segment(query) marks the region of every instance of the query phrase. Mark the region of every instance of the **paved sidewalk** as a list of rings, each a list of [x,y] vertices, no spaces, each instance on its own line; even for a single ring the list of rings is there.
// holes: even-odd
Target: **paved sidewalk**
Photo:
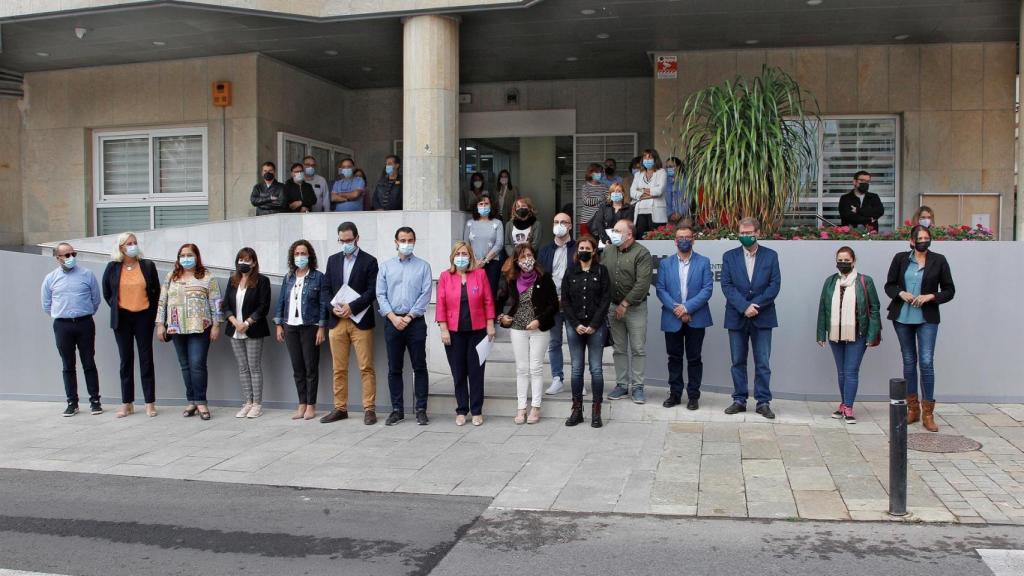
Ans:
[[[887,520],[887,403],[860,403],[856,426],[830,419],[833,404],[776,400],[772,406],[780,417],[772,423],[755,414],[726,416],[727,395],[705,394],[700,411],[661,408],[659,399],[641,407],[624,400],[606,404],[609,416],[603,429],[563,426],[564,414],[546,413],[540,424],[517,426],[507,417],[488,417],[483,427],[455,427],[452,415],[433,414],[431,425],[422,427],[409,420],[395,427],[364,426],[356,413],[350,420],[329,425],[289,419],[291,411],[270,411],[258,420],[233,419],[234,408],[214,408],[214,420],[182,419],[179,407],[165,406],[155,419],[140,413],[119,420],[111,413],[61,418],[62,404],[0,401],[0,467],[372,491],[485,496],[498,508],[769,518]],[[981,451],[953,454],[910,453],[909,520],[974,523],[1024,523],[1024,405],[941,404],[936,407],[940,433],[961,434],[981,442]]]

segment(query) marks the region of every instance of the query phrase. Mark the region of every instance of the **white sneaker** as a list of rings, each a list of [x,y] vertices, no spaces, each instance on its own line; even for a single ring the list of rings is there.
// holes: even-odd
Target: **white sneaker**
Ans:
[[[551,386],[546,390],[545,394],[550,395],[554,395],[559,393],[563,390],[564,386],[563,381],[561,377],[553,377]]]
[[[251,418],[249,419],[260,417],[263,413],[262,408],[260,404],[253,404],[250,410],[248,411],[247,418]]]
[[[245,403],[241,408],[235,415],[236,418],[245,418],[250,411],[252,409],[253,405],[249,403]]]

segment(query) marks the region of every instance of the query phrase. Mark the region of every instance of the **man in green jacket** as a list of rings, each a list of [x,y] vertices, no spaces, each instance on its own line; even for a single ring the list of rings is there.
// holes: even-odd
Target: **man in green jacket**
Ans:
[[[611,400],[617,400],[630,395],[635,404],[645,403],[644,389],[647,321],[647,299],[652,277],[652,258],[648,249],[636,242],[634,222],[623,218],[615,224],[609,237],[613,246],[606,248],[602,258],[611,278],[611,309],[609,315],[610,330],[613,341],[613,354],[617,384],[607,397]]]

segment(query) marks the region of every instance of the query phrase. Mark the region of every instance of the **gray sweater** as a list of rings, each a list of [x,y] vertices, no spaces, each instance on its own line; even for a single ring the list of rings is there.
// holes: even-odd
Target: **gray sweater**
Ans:
[[[504,232],[502,222],[496,219],[491,219],[487,221],[477,220],[471,220],[467,222],[464,233],[464,240],[471,245],[475,258],[479,261],[483,260],[489,252],[494,252],[496,256],[503,248],[504,242]]]

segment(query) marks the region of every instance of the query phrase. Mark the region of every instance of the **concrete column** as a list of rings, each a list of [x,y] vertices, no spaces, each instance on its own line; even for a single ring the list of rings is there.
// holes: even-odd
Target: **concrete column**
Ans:
[[[459,20],[451,16],[423,15],[403,19],[403,156],[402,161],[404,210],[459,209],[458,161]]]
[[[1014,240],[1024,241],[1024,185],[1024,172],[1024,142],[1020,127],[1021,123],[1018,115],[1018,135],[1016,141],[1016,173],[1015,202],[1014,210],[1015,220]],[[1017,79],[1018,83],[1018,98],[1020,98],[1024,86],[1020,86],[1022,74],[1024,74],[1024,2],[1021,1],[1019,18],[1018,69]]]

